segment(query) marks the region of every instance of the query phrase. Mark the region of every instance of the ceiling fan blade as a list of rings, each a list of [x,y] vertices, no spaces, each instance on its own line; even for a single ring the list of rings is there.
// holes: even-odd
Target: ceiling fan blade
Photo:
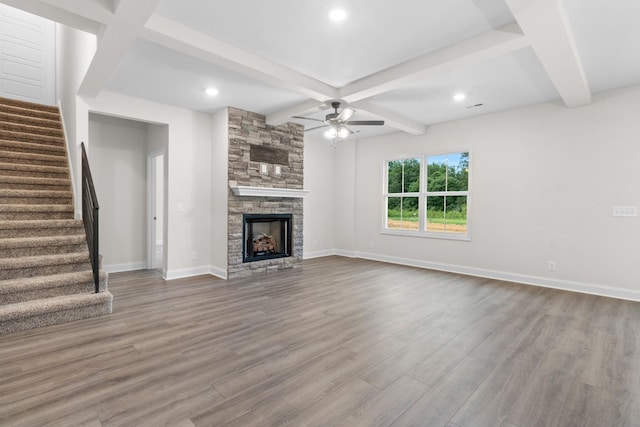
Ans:
[[[384,121],[382,120],[371,120],[367,121],[349,121],[345,123],[348,125],[353,125],[357,126],[362,125],[373,125],[380,126],[384,125]]]
[[[324,122],[326,121],[314,118],[299,116],[292,116],[292,118],[300,119],[309,120],[320,122]]]
[[[326,125],[326,124],[324,125],[311,128],[305,130],[305,132],[313,131],[314,130],[328,127],[330,125]]]
[[[350,108],[344,108],[342,112],[337,116],[337,120],[341,122],[346,122],[355,112],[356,111]]]

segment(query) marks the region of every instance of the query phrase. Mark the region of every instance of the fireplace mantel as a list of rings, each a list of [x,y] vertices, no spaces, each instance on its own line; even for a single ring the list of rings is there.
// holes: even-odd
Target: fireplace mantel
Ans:
[[[308,190],[289,189],[279,188],[256,187],[244,186],[233,186],[231,189],[234,195],[238,196],[257,197],[266,197],[289,198],[303,198],[308,192]]]

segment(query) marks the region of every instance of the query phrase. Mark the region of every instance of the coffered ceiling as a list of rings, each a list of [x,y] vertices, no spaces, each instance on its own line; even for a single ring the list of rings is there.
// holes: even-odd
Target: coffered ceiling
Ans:
[[[636,0],[400,0],[269,0],[2,0],[7,4],[96,35],[98,50],[80,88],[80,94],[91,98],[106,90],[199,111],[214,112],[228,105],[264,114],[271,124],[281,124],[298,115],[322,119],[327,112],[329,101],[337,99],[357,110],[352,120],[384,119],[385,127],[357,126],[356,139],[391,132],[424,133],[429,125],[552,100],[574,109],[590,103],[593,93],[640,83],[640,2]],[[348,16],[341,22],[330,21],[328,14],[334,8],[342,8]],[[207,87],[216,87],[220,93],[212,98],[204,93]],[[293,120],[313,128],[318,122]],[[455,101],[453,96],[464,92],[466,99]]]

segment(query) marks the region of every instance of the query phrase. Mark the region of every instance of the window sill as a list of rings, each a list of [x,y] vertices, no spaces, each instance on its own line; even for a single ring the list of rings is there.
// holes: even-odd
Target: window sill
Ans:
[[[471,240],[469,233],[463,234],[458,234],[442,232],[427,232],[423,231],[413,230],[391,229],[383,228],[380,230],[381,234],[411,237],[426,238],[438,239],[447,240],[466,241],[470,242]]]

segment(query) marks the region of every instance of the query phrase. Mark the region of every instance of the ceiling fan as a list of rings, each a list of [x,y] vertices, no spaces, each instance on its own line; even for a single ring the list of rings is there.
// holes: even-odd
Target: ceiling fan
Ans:
[[[338,139],[343,139],[355,132],[348,127],[351,126],[356,126],[369,125],[380,126],[384,125],[384,120],[349,121],[355,112],[352,108],[345,108],[340,112],[338,112],[341,103],[338,101],[331,102],[331,106],[334,110],[334,112],[327,114],[324,120],[300,116],[292,116],[295,118],[320,122],[325,124],[304,130],[306,132],[322,128],[328,128],[324,133],[325,137],[334,141]]]

